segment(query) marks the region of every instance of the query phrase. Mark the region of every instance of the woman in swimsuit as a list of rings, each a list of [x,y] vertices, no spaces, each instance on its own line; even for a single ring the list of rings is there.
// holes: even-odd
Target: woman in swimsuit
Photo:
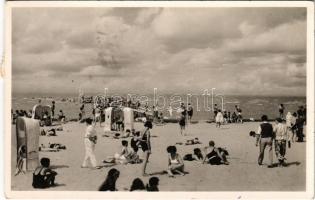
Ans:
[[[174,172],[179,174],[183,176],[185,175],[184,172],[184,163],[181,157],[177,152],[177,150],[175,146],[169,146],[168,148],[167,146],[168,158],[168,169],[167,171],[170,177],[174,177]]]
[[[151,152],[150,134],[150,128],[151,130],[153,126],[151,121],[146,121],[144,125],[145,129],[142,134],[140,142],[142,150],[144,153],[144,158],[142,172],[143,176],[144,176],[148,175],[145,173],[146,168]]]

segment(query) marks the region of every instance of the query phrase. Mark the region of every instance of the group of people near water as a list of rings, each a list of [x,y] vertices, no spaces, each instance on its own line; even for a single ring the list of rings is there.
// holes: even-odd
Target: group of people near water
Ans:
[[[81,167],[86,168],[99,169],[105,166],[113,166],[118,164],[137,163],[142,163],[141,171],[143,176],[149,176],[146,170],[151,154],[151,135],[150,131],[153,127],[152,119],[147,119],[144,123],[144,128],[142,131],[130,130],[125,130],[126,133],[121,138],[122,151],[103,162],[103,166],[98,164],[94,153],[97,142],[97,133],[95,127],[96,122],[95,117],[92,118],[86,118],[85,122],[87,126],[84,137],[85,155]],[[272,149],[274,144],[279,166],[285,166],[286,154],[286,148],[291,146],[293,142],[302,142],[304,137],[303,132],[303,126],[306,121],[306,108],[300,107],[298,111],[292,114],[288,112],[284,120],[284,116],[277,118],[273,126],[269,121],[267,115],[263,115],[261,118],[262,123],[259,126],[257,132],[250,133],[256,137],[256,146],[259,146],[259,153],[257,161],[259,166],[263,164],[265,148],[267,148],[269,155],[269,159],[268,168],[274,167],[272,158],[273,154]],[[226,150],[220,147],[216,147],[215,142],[210,140],[208,146],[202,150],[195,148],[193,153],[187,154],[183,157],[178,153],[176,145],[171,145],[166,148],[166,152],[168,157],[168,165],[165,171],[170,177],[174,177],[176,174],[184,176],[186,173],[184,160],[197,160],[205,164],[218,165],[222,164],[229,165],[227,158],[228,154]],[[40,162],[42,164],[33,172],[33,188],[46,188],[54,185],[57,173],[49,168],[50,164],[49,158],[42,158]],[[151,177],[148,184],[146,186],[140,178],[135,178],[130,188],[130,191],[144,190],[151,191],[158,191],[158,187],[159,179],[156,177]],[[104,183],[100,186],[99,191],[116,191],[116,182],[120,173],[117,169],[111,168]],[[192,105],[188,104],[188,108],[182,103],[178,113],[180,113],[180,118],[179,122],[181,133],[185,128],[187,121],[192,119],[193,113]],[[242,123],[242,112],[239,106],[235,106],[237,113],[237,120]],[[143,159],[141,160],[137,154],[138,150],[143,150]],[[217,116],[223,113],[218,109],[216,115]],[[22,148],[20,154],[23,154]],[[109,163],[115,165],[106,165]],[[130,142],[126,139],[130,138]]]
[[[235,110],[231,115],[231,112],[230,111],[222,110],[217,107],[217,104],[214,104],[214,109],[213,113],[215,124],[216,122],[216,127],[220,128],[222,126],[220,125],[231,123],[243,123],[242,110],[238,105],[235,105]]]

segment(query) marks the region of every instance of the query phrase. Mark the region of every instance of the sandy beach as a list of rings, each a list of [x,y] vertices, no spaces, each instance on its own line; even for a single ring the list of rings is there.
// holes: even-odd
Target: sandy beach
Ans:
[[[195,124],[189,124],[187,130],[187,137],[180,136],[178,124],[167,124],[163,126],[154,126],[151,132],[152,154],[149,160],[147,171],[160,179],[160,183],[159,187],[160,191],[304,191],[306,183],[306,160],[305,155],[306,143],[294,143],[290,149],[287,149],[287,160],[288,166],[281,168],[277,167],[269,169],[266,164],[268,157],[266,153],[263,167],[257,164],[257,160],[259,148],[255,146],[255,139],[249,136],[249,131],[253,130],[256,131],[259,124],[258,122],[250,122],[242,124],[231,124],[225,125],[220,128],[216,128],[214,124],[202,122]],[[80,168],[84,157],[84,151],[83,137],[86,125],[76,122],[71,122],[63,125],[63,131],[57,131],[58,136],[52,137],[44,136],[40,136],[40,144],[59,143],[66,145],[67,149],[56,152],[40,152],[40,157],[47,157],[51,159],[51,165],[58,173],[56,180],[59,186],[44,190],[59,191],[96,191],[105,178],[110,167],[95,170]],[[170,178],[165,174],[158,173],[167,168],[167,158],[166,147],[195,137],[199,138],[202,144],[186,146],[186,145],[176,145],[178,152],[181,156],[192,152],[194,148],[199,147],[200,148],[208,145],[209,140],[214,140],[217,147],[226,147],[230,154],[228,158],[230,165],[213,166],[195,161],[185,161],[185,171],[190,172],[187,175]],[[103,159],[121,150],[121,139],[114,139],[107,137],[102,137],[103,133],[103,129],[97,123],[98,139],[96,147],[96,157],[99,165]],[[147,184],[149,177],[141,177],[141,164],[115,165],[120,172],[120,176],[116,185],[120,192],[129,190],[131,183],[133,179],[139,177]],[[32,172],[22,175],[14,176],[16,161],[16,148],[15,127],[13,124],[12,129],[12,164],[11,162],[12,189],[17,191],[34,190],[32,186]],[[135,123],[136,130],[141,130],[143,127],[143,123]],[[278,162],[274,154],[274,163]]]

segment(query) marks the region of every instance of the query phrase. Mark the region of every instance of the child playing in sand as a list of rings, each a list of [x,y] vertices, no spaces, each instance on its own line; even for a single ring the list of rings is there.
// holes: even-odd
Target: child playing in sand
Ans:
[[[167,171],[170,177],[174,177],[174,173],[177,173],[183,176],[185,175],[184,170],[184,163],[181,157],[177,152],[177,150],[175,146],[169,146],[167,147],[168,157],[168,169]]]
[[[215,145],[214,141],[210,141],[209,143],[209,147],[206,147],[206,156],[204,157],[203,164],[207,163],[213,165],[217,165],[224,164],[228,165],[227,158],[226,160],[227,151],[222,149],[223,148],[216,148]]]
[[[32,186],[35,188],[47,188],[55,185],[54,180],[55,182],[55,177],[57,174],[58,173],[54,171],[49,168],[50,164],[50,159],[48,158],[43,158],[40,160],[41,166],[37,167],[34,172],[33,175],[33,181]]]
[[[25,169],[26,159],[26,147],[26,146],[24,145],[20,146],[20,147],[18,151],[18,158],[16,167],[15,176],[16,176],[20,173],[22,172],[24,174],[27,172],[23,169]]]

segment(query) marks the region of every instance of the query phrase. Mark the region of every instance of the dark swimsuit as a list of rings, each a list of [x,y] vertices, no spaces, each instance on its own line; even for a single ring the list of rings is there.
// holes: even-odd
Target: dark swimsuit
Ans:
[[[144,152],[148,150],[149,150],[148,144],[147,141],[147,130],[146,130],[143,135],[142,138],[143,142],[142,140],[140,144],[141,144],[142,151]]]
[[[212,165],[220,165],[221,163],[221,159],[218,155],[216,151],[213,149],[211,152],[206,155],[207,159],[208,159],[208,163]]]
[[[46,180],[45,177],[45,175],[41,175],[41,173],[44,168],[41,168],[39,172],[37,173],[39,174],[35,174],[35,171],[33,174],[33,181],[32,186],[35,188],[45,188],[49,187],[49,185]]]

